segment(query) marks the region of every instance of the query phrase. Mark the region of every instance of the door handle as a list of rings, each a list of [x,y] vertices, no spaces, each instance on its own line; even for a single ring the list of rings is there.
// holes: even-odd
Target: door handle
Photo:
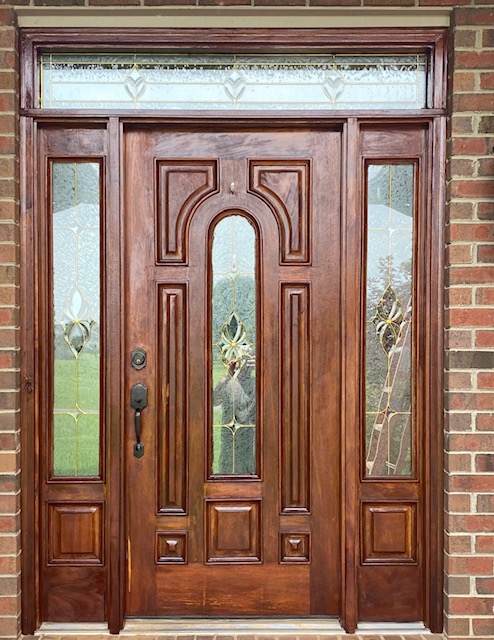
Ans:
[[[144,454],[144,447],[140,440],[141,436],[141,413],[144,408],[147,407],[148,401],[148,388],[142,384],[138,383],[131,388],[130,401],[131,406],[135,411],[134,421],[135,429],[136,442],[134,445],[134,456],[137,458],[141,458]]]

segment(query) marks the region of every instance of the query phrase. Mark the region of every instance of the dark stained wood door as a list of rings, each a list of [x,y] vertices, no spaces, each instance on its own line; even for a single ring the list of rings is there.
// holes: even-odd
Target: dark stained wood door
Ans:
[[[336,129],[284,128],[176,129],[131,125],[126,128],[124,149],[125,283],[126,465],[126,491],[128,522],[128,577],[127,616],[197,616],[334,615],[340,613],[340,380],[340,228],[341,132]],[[135,413],[130,404],[131,386],[145,384],[149,400],[141,415],[142,458],[134,456]],[[131,354],[138,347],[147,353],[144,368],[132,367]],[[222,295],[227,260],[231,289]],[[248,388],[241,385],[242,376],[249,377]],[[240,393],[246,409],[241,418]]]

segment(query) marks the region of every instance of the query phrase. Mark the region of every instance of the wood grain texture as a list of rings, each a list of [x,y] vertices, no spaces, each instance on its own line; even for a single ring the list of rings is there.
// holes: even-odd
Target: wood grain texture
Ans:
[[[281,322],[280,326],[281,356],[281,375],[280,394],[282,473],[281,494],[281,508],[283,513],[310,512],[310,465],[311,393],[310,376],[311,364],[310,357],[311,353],[310,346],[311,335],[310,324],[310,284],[301,285],[281,283]]]
[[[157,323],[159,335],[158,341],[159,365],[157,375],[157,387],[160,391],[158,409],[158,511],[164,513],[186,513],[187,507],[187,360],[187,284],[170,285],[158,284]]]
[[[190,217],[200,202],[213,193],[217,192],[217,160],[194,161],[188,160],[163,161],[157,160],[157,167],[157,224],[158,252],[157,259],[159,263],[187,262],[186,248],[187,244],[185,235]]]
[[[48,510],[48,563],[60,565],[102,565],[104,560],[103,553],[104,546],[103,537],[103,505],[83,503],[76,504],[62,503],[48,503]]]

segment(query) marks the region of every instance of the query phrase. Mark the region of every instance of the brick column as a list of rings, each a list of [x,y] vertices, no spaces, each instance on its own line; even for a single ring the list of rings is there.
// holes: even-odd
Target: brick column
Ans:
[[[445,583],[446,631],[449,638],[480,638],[490,640],[494,637],[494,453],[494,269],[494,7],[455,9],[450,64],[451,85],[448,160],[447,296],[446,301],[447,344],[448,348],[446,386],[446,579]]]
[[[18,367],[19,343],[19,316],[18,312],[19,274],[19,182],[17,100],[17,65],[15,16],[13,10],[5,8],[0,10],[0,638],[16,638],[19,627],[20,603],[19,597],[20,587],[19,575],[20,553],[19,535],[20,523],[19,405],[19,371]]]

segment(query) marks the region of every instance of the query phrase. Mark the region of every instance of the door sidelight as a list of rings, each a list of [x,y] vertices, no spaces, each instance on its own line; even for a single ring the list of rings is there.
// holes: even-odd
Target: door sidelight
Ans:
[[[142,457],[144,453],[144,447],[140,440],[141,432],[141,413],[148,403],[148,388],[142,384],[138,383],[131,388],[130,399],[131,406],[135,411],[135,430],[136,442],[134,446],[134,456],[138,458]]]

